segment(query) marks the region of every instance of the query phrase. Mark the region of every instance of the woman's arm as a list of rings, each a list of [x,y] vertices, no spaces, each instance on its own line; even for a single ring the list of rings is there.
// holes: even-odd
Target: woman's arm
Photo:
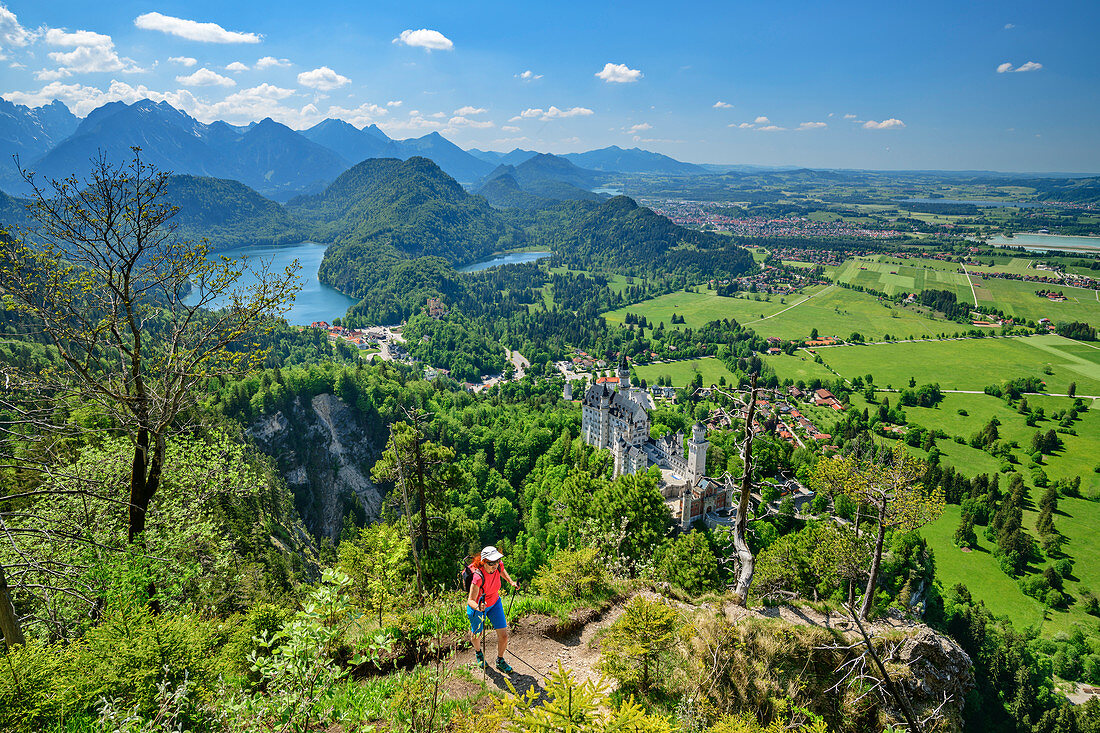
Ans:
[[[475,582],[471,582],[470,590],[467,601],[467,605],[472,608],[479,611],[485,610],[481,606],[481,585],[476,582],[477,576],[475,575],[474,580]]]

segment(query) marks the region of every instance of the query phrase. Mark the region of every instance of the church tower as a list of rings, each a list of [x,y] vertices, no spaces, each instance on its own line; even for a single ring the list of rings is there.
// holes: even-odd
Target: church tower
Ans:
[[[707,450],[709,445],[706,439],[706,428],[697,421],[692,428],[692,436],[688,446],[688,469],[690,481],[693,485],[705,475]]]

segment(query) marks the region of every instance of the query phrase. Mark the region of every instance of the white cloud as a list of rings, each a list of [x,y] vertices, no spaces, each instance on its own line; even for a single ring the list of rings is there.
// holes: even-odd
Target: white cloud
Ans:
[[[755,124],[760,125],[766,125],[770,123],[770,119],[765,116],[758,116],[754,121]]]
[[[457,116],[465,116],[483,114],[487,112],[487,109],[483,108],[479,108],[467,105],[455,110],[453,114]]]
[[[68,75],[72,73],[112,72],[119,71],[125,73],[137,73],[145,71],[132,59],[118,56],[111,43],[107,45],[77,46],[72,51],[64,52],[48,52],[48,57],[59,64],[61,73]]]
[[[434,50],[452,50],[454,46],[452,41],[436,30],[427,29],[411,30],[403,30],[398,37],[394,39],[392,43],[423,48],[429,51]]]
[[[37,34],[26,29],[18,21],[17,16],[4,6],[0,4],[0,45],[7,47],[24,47],[34,40]]]
[[[121,101],[131,103],[147,98],[156,101],[167,101],[179,109],[190,110],[199,103],[189,91],[183,90],[173,93],[162,93],[151,90],[143,85],[133,87],[128,84],[116,80],[111,82],[110,87],[105,91],[96,87],[82,85],[78,83],[66,84],[55,81],[43,87],[38,92],[5,92],[4,97],[10,101],[32,107],[38,107],[60,99],[78,116],[84,116],[94,109],[111,101]]]
[[[856,119],[857,115],[849,113],[843,115],[843,119],[847,120],[851,120]]]
[[[531,81],[543,78],[543,74],[535,74],[530,70],[526,70],[521,73],[514,76],[526,82],[527,81]]]
[[[529,108],[508,120],[510,122],[514,122],[526,119],[538,119],[542,121],[547,121],[555,119],[583,116],[589,116],[593,114],[593,110],[582,107],[574,107],[566,109],[561,109],[554,106],[552,106],[545,110],[541,108]]]
[[[391,100],[386,103],[386,107],[396,108],[401,107],[404,101],[401,100]]]
[[[787,129],[781,126],[771,125],[765,125],[757,128],[760,131],[783,131]]]
[[[226,87],[235,86],[236,82],[232,79],[218,74],[205,67],[200,69],[189,75],[176,77],[177,82],[186,86],[221,86]]]
[[[447,117],[445,113],[438,111],[437,112],[431,113],[429,116],[433,118],[440,119]]]
[[[323,66],[314,70],[298,74],[297,79],[299,84],[305,86],[323,91],[330,91],[350,83],[350,79],[339,74],[327,66]]]
[[[289,60],[284,58],[280,59],[270,56],[264,56],[257,60],[255,67],[258,70],[264,70],[271,67],[289,67],[291,64]]]
[[[389,114],[389,110],[384,107],[370,103],[363,103],[357,107],[349,109],[337,106],[330,106],[325,116],[343,120],[361,128],[373,123]]]
[[[501,131],[512,133],[519,132],[521,128],[511,125],[505,125],[501,127]]]
[[[453,128],[460,128],[460,127],[476,129],[481,129],[490,128],[495,126],[492,121],[484,120],[472,120],[464,116],[459,115],[451,117],[448,121],[448,127]]]
[[[1015,28],[1016,26],[1012,23],[1006,23],[1003,27],[1004,30],[1010,30]]]
[[[60,29],[51,28],[46,31],[45,40],[48,44],[56,46],[71,47],[87,46],[113,48],[114,44],[111,36],[83,30],[79,30],[71,33]]]
[[[444,124],[436,120],[424,117],[416,110],[410,112],[409,118],[402,120],[391,120],[378,124],[382,129],[388,133],[391,131],[406,131],[421,132],[427,130],[440,130],[444,128]]]
[[[147,30],[154,30],[194,41],[212,43],[260,43],[261,36],[254,33],[228,31],[218,24],[210,22],[200,22],[164,15],[158,12],[151,12],[137,16],[133,22],[136,27]]]
[[[632,134],[638,132],[652,129],[652,125],[643,122],[630,126],[629,128],[625,128],[625,131]]]
[[[197,65],[197,58],[180,56],[178,57],[169,57],[167,61],[187,67],[191,67]]]
[[[62,68],[50,70],[44,69],[34,72],[34,79],[41,81],[54,81],[71,76],[72,74],[68,69]]]
[[[899,119],[893,118],[889,118],[880,122],[872,120],[868,120],[862,124],[865,129],[877,130],[901,128],[906,127],[905,123]]]
[[[643,77],[643,73],[639,70],[635,69],[630,69],[626,64],[616,64],[608,62],[602,70],[595,73],[596,77],[600,78],[609,83],[629,83],[636,82]]]
[[[249,67],[243,63],[239,61],[234,61],[225,67],[227,71],[234,72],[241,72],[249,70]]]
[[[1028,61],[1014,69],[1009,61],[998,65],[997,69],[997,73],[1018,72],[1026,72],[1042,70],[1043,66],[1040,62]]]
[[[732,123],[728,125],[728,127],[742,129],[748,129],[753,127],[753,124],[748,122],[743,122],[741,123]]]
[[[715,109],[729,109],[733,107],[733,105],[723,101],[717,101],[712,107]]]
[[[827,127],[827,123],[823,122],[802,122],[797,129],[802,131],[807,130],[824,128]]]

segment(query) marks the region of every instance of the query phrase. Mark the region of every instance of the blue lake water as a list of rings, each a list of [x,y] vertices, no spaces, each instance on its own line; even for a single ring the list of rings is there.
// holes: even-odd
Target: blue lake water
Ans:
[[[343,317],[348,309],[358,301],[333,288],[320,284],[317,278],[317,272],[327,246],[310,242],[279,246],[257,245],[239,247],[212,253],[212,257],[224,255],[231,258],[245,260],[246,269],[236,286],[245,286],[256,282],[256,278],[247,268],[257,268],[264,261],[274,271],[281,271],[297,260],[301,267],[298,274],[302,282],[302,289],[298,292],[292,307],[286,315],[287,321],[292,325],[307,325],[315,321],[331,322],[334,318]],[[215,302],[215,307],[223,303]]]
[[[468,273],[477,272],[502,265],[528,263],[552,256],[550,252],[515,252],[496,256],[490,259],[471,264],[458,269],[459,272]]]
[[[1100,252],[1100,237],[1093,237],[1058,235],[1031,233],[1019,233],[1009,239],[998,234],[987,241],[991,245],[1021,247],[1028,251],[1065,250],[1074,250],[1092,253]]]

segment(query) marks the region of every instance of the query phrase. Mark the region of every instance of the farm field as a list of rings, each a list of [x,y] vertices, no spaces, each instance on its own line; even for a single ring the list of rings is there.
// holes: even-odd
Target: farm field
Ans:
[[[704,385],[718,384],[721,378],[725,377],[728,382],[737,380],[734,376],[719,359],[712,357],[703,358],[640,366],[636,366],[634,370],[638,377],[644,379],[649,383],[655,383],[659,377],[666,376],[671,377],[672,385],[676,387],[682,387],[692,382],[697,373],[702,375]]]
[[[1056,335],[1043,335],[1020,338],[996,338],[916,342],[823,348],[816,350],[827,365],[847,378],[871,373],[877,386],[903,387],[912,376],[919,383],[938,383],[944,389],[973,390],[980,391],[990,384],[1019,377],[1036,377],[1046,382],[1048,391],[1064,394],[1070,382],[1076,382],[1078,394],[1100,396],[1100,350]],[[1053,372],[1049,376],[1042,371],[1045,365]]]
[[[865,339],[876,340],[887,334],[900,338],[953,334],[963,327],[958,323],[927,317],[914,309],[884,304],[871,295],[831,285],[807,288],[802,295],[770,296],[771,301],[716,296],[713,292],[699,293],[676,292],[603,314],[609,323],[623,324],[627,312],[646,317],[650,323],[664,323],[669,328],[673,313],[682,316],[687,327],[697,328],[712,320],[732,318],[763,336],[774,336],[787,340],[801,340],[809,337],[815,327],[821,336],[830,335],[846,338],[853,332],[859,332]]]
[[[960,265],[933,259],[901,259],[884,256],[858,257],[845,261],[833,274],[834,280],[896,295],[902,293],[918,293],[923,290],[946,290],[955,293],[960,300],[972,299],[970,284]]]
[[[1001,310],[1007,315],[1034,321],[1047,317],[1056,323],[1062,321],[1080,321],[1100,326],[1100,303],[1097,299],[1098,291],[1043,283],[995,278],[974,278],[975,287],[979,289],[979,304],[990,305]],[[1063,302],[1054,302],[1036,295],[1035,290],[1050,289],[1061,291],[1068,299]],[[981,289],[988,292],[988,299],[982,298]]]

